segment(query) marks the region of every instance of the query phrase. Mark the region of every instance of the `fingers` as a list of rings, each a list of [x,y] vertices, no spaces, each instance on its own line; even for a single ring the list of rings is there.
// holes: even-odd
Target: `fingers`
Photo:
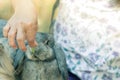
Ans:
[[[17,46],[15,42],[15,38],[17,40],[18,46],[21,50],[26,51],[26,49],[25,42],[24,42],[26,38],[28,42],[31,47],[33,47],[37,46],[37,41],[36,43],[35,37],[37,30],[37,26],[32,24],[28,25],[23,24],[17,25],[14,26],[14,25],[11,26],[7,24],[4,28],[3,31],[4,38],[5,37],[9,38],[8,39],[9,45],[14,48],[15,48],[16,50]]]
[[[22,26],[20,26],[17,31],[17,37],[16,37],[18,45],[21,50],[26,51],[26,47],[24,42],[25,40],[25,34],[22,28],[19,28]]]
[[[16,28],[14,27],[13,27],[9,30],[8,37],[8,41],[10,46],[16,49],[17,47],[15,43],[16,32]]]
[[[17,47],[15,43],[16,30],[16,28],[14,27],[10,27],[9,22],[3,29],[3,33],[4,37],[7,37],[8,39],[9,45],[14,48],[18,48]]]
[[[8,37],[8,33],[10,29],[10,25],[8,23],[3,29],[3,35],[4,37]]]
[[[37,27],[35,26],[30,25],[29,27],[30,27],[26,32],[26,37],[30,46],[33,47],[37,46],[37,41],[36,43],[35,36],[37,31]]]

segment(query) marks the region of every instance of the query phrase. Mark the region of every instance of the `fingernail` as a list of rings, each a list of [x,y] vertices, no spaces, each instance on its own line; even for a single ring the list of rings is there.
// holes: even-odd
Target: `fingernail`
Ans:
[[[17,49],[17,47],[15,46],[12,48]]]
[[[28,49],[24,48],[26,49],[22,49],[22,51],[26,52],[25,51]]]
[[[35,40],[34,43],[32,47],[36,47],[38,44]]]
[[[38,44],[35,40],[35,46],[39,45]]]

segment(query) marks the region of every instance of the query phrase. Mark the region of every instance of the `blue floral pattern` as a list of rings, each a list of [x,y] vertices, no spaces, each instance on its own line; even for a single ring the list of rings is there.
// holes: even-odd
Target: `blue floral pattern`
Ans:
[[[112,5],[111,2],[113,0],[60,0],[60,3],[58,16],[55,23],[54,30],[54,36],[56,43],[60,45],[64,52],[66,57],[67,65],[69,70],[83,80],[120,80],[120,25],[120,8],[117,6]]]

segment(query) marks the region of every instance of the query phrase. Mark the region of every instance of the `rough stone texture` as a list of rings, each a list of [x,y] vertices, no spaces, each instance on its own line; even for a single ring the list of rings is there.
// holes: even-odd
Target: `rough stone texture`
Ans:
[[[11,57],[13,60],[13,64],[15,68],[16,72],[16,77],[22,80],[67,80],[67,71],[65,58],[64,54],[59,46],[54,44],[54,40],[52,35],[44,33],[37,33],[36,37],[37,43],[38,41],[38,45],[35,49],[34,47],[34,52],[32,52],[30,47],[29,47],[27,43],[26,42],[27,49],[26,53],[23,52],[19,49],[15,50],[11,48],[8,44],[8,42],[6,38],[3,38],[2,33],[2,29],[3,27],[6,23],[6,21],[2,20],[0,20],[0,43],[2,43],[5,48],[5,51],[7,51],[7,53],[11,55]]]

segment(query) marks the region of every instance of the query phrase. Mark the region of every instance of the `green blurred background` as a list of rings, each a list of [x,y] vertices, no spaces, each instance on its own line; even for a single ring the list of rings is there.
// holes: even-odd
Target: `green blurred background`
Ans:
[[[49,30],[49,28],[48,28],[50,24],[50,20],[52,11],[52,8],[56,0],[33,0],[33,4],[34,3],[38,13],[39,14],[38,19],[38,24],[39,28],[38,31],[43,32],[48,32]],[[13,7],[12,9],[11,1],[9,0],[0,0],[0,19],[4,19],[8,20],[12,15],[14,12]]]

